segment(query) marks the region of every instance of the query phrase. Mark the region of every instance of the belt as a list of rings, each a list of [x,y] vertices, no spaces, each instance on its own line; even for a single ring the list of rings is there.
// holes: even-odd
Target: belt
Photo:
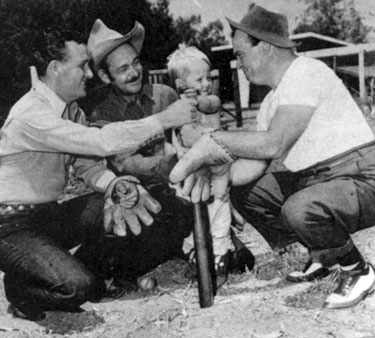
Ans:
[[[301,171],[295,173],[301,177],[314,176],[320,173],[327,172],[334,168],[338,166],[349,162],[359,157],[364,157],[364,155],[372,151],[375,151],[375,141],[364,144],[360,146],[351,149],[343,153],[333,157],[329,159],[318,163],[311,167]]]
[[[34,210],[38,210],[56,204],[56,202],[47,202],[49,203],[33,204],[0,204],[0,215],[8,215],[17,214]]]

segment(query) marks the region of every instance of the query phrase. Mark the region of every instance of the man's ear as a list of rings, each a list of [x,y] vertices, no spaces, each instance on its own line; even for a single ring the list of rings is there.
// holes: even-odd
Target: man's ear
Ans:
[[[106,71],[102,70],[104,69],[99,69],[97,73],[99,78],[100,78],[102,82],[108,85],[111,83],[111,80],[109,76]]]
[[[48,74],[56,76],[59,74],[60,68],[61,65],[59,61],[55,60],[51,60],[47,67],[46,74]]]
[[[261,43],[261,47],[264,54],[265,55],[269,55],[271,52],[273,48],[273,45],[272,45],[267,42],[263,41],[259,42]]]

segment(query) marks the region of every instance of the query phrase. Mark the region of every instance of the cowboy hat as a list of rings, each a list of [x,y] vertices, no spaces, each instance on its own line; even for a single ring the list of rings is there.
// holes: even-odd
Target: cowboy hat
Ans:
[[[135,50],[139,54],[142,48],[145,32],[144,28],[137,20],[132,30],[125,35],[123,35],[107,27],[101,19],[97,19],[93,25],[89,37],[87,46],[90,57],[93,62],[94,70],[97,70],[102,60],[109,54],[121,45],[128,42]]]
[[[236,22],[226,17],[227,20],[233,30],[237,29],[253,37],[279,47],[286,48],[291,48],[297,46],[296,43],[289,39],[288,24],[286,16],[282,14],[271,12],[262,7],[253,3],[249,5],[249,10],[239,23]]]

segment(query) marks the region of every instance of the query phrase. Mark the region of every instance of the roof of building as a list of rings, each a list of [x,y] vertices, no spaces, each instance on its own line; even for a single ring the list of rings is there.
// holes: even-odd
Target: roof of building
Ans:
[[[337,67],[337,72],[339,72],[352,76],[359,77],[359,67],[357,66],[344,66],[340,67]],[[364,69],[364,73],[366,78],[368,78],[375,77],[375,65],[370,65],[372,66],[365,66]]]
[[[297,51],[299,52],[329,48],[336,47],[354,45],[350,43],[342,40],[341,40],[320,34],[313,32],[305,32],[307,33],[302,33],[291,35],[290,39],[298,43]],[[215,52],[225,51],[232,50],[233,46],[229,43],[228,45],[212,47],[212,51]]]

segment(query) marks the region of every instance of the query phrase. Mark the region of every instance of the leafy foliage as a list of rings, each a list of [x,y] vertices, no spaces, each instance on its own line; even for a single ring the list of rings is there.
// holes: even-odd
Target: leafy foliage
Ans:
[[[181,37],[181,41],[188,45],[192,45],[197,47],[207,54],[210,59],[211,53],[211,47],[216,46],[228,44],[228,42],[225,38],[223,31],[223,25],[220,20],[218,20],[211,22],[206,26],[202,28],[201,20],[201,16],[193,15],[188,18],[184,18],[180,17],[176,20],[176,24],[177,34]]]
[[[367,36],[371,29],[363,23],[358,11],[355,9],[353,0],[346,1],[344,0],[305,0],[307,8],[294,31],[294,33],[310,32],[314,32],[347,41],[353,43],[363,43],[367,41]]]

